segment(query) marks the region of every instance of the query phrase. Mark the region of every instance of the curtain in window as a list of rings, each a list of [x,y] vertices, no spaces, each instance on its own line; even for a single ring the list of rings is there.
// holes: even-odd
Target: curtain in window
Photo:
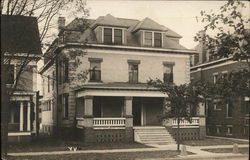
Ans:
[[[137,83],[138,81],[138,64],[129,64],[129,82],[133,83]]]
[[[95,81],[100,81],[101,79],[101,63],[99,62],[91,62],[90,64],[90,68],[89,72],[90,76],[90,80]]]

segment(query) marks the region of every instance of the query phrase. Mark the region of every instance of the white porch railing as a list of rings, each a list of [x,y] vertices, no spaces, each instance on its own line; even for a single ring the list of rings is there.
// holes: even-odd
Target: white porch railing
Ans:
[[[125,127],[126,118],[93,118],[93,127],[99,127],[103,128],[103,127],[107,128],[116,127]]]
[[[191,123],[189,121],[185,120],[184,119],[180,120],[180,127],[191,126],[199,126],[199,117],[193,117]],[[177,124],[177,119],[173,119],[172,121],[172,125],[173,127],[177,127],[178,123]]]
[[[77,122],[77,128],[81,128],[84,127],[84,118],[76,118]]]

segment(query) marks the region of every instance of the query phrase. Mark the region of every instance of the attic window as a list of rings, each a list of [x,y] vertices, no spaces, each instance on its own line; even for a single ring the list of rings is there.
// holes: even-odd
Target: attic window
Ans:
[[[143,41],[144,46],[157,47],[162,47],[162,33],[158,32],[150,31],[144,31],[144,39],[143,37],[144,43]]]
[[[103,43],[106,44],[123,44],[123,31],[124,33],[123,29],[115,28],[105,28],[107,27],[103,28]]]

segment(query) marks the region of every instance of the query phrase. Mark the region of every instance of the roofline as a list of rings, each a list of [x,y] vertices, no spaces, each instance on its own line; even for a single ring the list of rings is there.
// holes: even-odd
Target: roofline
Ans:
[[[76,46],[94,47],[104,48],[119,49],[121,49],[135,50],[146,51],[150,51],[165,52],[178,53],[187,54],[191,54],[198,53],[197,51],[193,50],[186,49],[181,50],[169,49],[155,48],[139,47],[119,45],[110,45],[96,44],[92,44],[76,43],[65,43],[67,44],[63,44],[65,45],[60,47],[65,47],[69,45]]]
[[[217,60],[216,60],[209,62],[194,66],[190,67],[190,70],[195,70],[199,68],[203,68],[216,64],[231,60],[233,60],[233,57],[227,57],[229,58],[224,58]]]

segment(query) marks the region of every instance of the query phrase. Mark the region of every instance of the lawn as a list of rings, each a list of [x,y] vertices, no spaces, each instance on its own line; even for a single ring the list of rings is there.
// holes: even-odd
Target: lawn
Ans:
[[[100,159],[107,160],[131,160],[150,159],[163,158],[161,159],[169,158],[173,158],[178,156],[176,155],[180,154],[176,151],[152,151],[150,152],[139,152],[119,153],[96,153],[80,154],[82,153],[76,154],[56,155],[33,156],[15,157],[8,157],[8,160],[102,160]],[[188,154],[193,154],[191,153],[190,153]]]
[[[62,151],[69,150],[68,147],[77,147],[81,149],[79,150],[93,150],[112,149],[121,149],[140,148],[153,148],[139,143],[133,142],[128,143],[126,142],[121,143],[123,142],[117,143],[119,142],[109,143],[84,143],[80,141],[67,141],[56,139],[48,138],[46,139],[40,139],[29,143],[19,144],[9,144],[8,148],[8,152],[10,153],[21,152],[36,152],[55,151]]]
[[[235,140],[221,139],[211,138],[207,138],[203,140],[190,140],[182,141],[181,144],[192,146],[206,146],[221,145],[233,145],[234,143],[241,144],[248,144],[248,142],[239,141]]]
[[[233,151],[233,149],[231,148],[218,148],[214,149],[202,149],[202,150],[214,153],[232,153]],[[249,148],[245,147],[243,148],[239,148],[239,153],[245,154],[249,154]]]

